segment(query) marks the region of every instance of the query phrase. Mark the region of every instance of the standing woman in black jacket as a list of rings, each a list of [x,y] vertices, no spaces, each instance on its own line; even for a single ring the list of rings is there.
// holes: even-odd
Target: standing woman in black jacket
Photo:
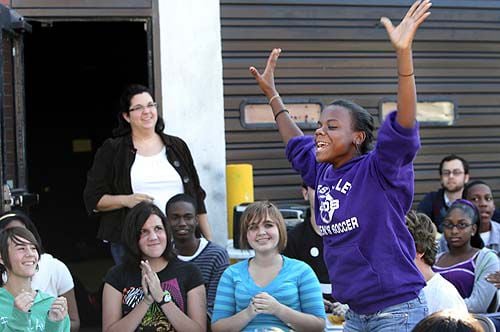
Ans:
[[[113,132],[114,137],[107,139],[97,151],[93,164],[87,175],[87,182],[84,191],[84,201],[89,214],[99,213],[101,219],[97,238],[111,242],[111,252],[116,263],[120,263],[124,248],[120,243],[122,225],[128,210],[143,201],[150,201],[163,210],[167,201],[176,194],[183,192],[197,199],[200,230],[205,239],[211,240],[211,231],[208,222],[204,200],[206,195],[200,184],[199,178],[189,149],[183,139],[163,133],[164,123],[158,112],[157,104],[153,100],[151,92],[145,87],[140,85],[130,85],[123,93],[120,100],[121,108],[118,118],[118,126]]]

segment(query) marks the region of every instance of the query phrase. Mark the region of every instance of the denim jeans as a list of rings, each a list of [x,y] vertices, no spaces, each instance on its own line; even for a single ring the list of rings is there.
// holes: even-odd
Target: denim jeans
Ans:
[[[110,243],[110,248],[111,254],[115,263],[115,265],[118,265],[122,263],[123,261],[123,257],[125,253],[125,248],[123,244],[117,243]]]
[[[358,314],[351,310],[348,310],[345,316],[346,320],[344,328],[344,332],[373,331],[388,332],[411,331],[417,323],[428,315],[428,309],[424,294],[421,290],[418,297],[409,301],[388,307],[381,311],[368,315],[364,315]]]

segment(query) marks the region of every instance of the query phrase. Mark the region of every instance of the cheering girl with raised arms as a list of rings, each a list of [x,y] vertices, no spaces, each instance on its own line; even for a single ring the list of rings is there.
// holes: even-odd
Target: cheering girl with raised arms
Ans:
[[[350,308],[346,315],[345,331],[410,331],[427,313],[425,298],[422,292],[425,282],[414,263],[415,247],[412,238],[405,225],[405,215],[411,207],[414,191],[414,178],[413,161],[420,146],[418,127],[416,120],[416,92],[412,54],[412,43],[418,27],[429,16],[430,0],[416,1],[396,28],[387,17],[380,20],[385,27],[397,56],[398,90],[397,111],[389,114],[379,130],[376,148],[371,149],[374,125],[372,116],[360,106],[350,101],[342,100],[334,101],[322,111],[314,137],[305,136],[288,114],[275,86],[274,72],[281,49],[273,49],[263,73],[250,66],[250,71],[257,81],[264,94],[269,98],[279,131],[286,146],[286,153],[294,168],[300,172],[305,183],[316,189],[315,215],[324,241],[325,259],[331,280],[333,297],[340,302],[348,304]]]

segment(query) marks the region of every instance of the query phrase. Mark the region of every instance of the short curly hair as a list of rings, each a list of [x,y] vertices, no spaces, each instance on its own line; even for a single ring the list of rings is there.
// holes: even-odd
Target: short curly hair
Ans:
[[[423,259],[426,264],[430,266],[433,266],[435,262],[438,249],[436,238],[437,231],[436,227],[427,215],[411,210],[406,216],[406,225],[414,240],[416,249],[417,252],[423,254]]]

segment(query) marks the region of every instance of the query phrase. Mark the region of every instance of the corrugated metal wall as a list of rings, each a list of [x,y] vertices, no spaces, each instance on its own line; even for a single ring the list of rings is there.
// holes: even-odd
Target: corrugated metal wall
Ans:
[[[278,88],[284,99],[312,97],[320,99],[325,104],[336,98],[349,98],[362,105],[378,118],[378,103],[385,98],[395,98],[396,86],[395,58],[384,28],[376,26],[381,16],[389,16],[396,24],[411,3],[410,1],[357,1],[341,0],[321,1],[315,0],[289,1],[221,0],[227,163],[251,163],[254,168],[255,199],[289,200],[299,198],[299,179],[284,157],[284,148],[276,129],[248,130],[241,125],[239,106],[243,99],[263,97],[247,69],[250,64],[263,69],[269,52],[274,47],[281,47],[283,51],[276,75]],[[458,118],[454,125],[449,127],[437,127],[425,126],[421,127],[422,147],[415,163],[416,173],[415,203],[419,201],[425,192],[439,188],[437,166],[442,157],[450,153],[457,153],[471,162],[471,179],[483,179],[492,185],[499,206],[500,200],[500,0],[484,1],[440,1],[433,4],[431,17],[418,32],[414,46],[417,87],[420,100],[436,98],[450,99],[456,103]]]

